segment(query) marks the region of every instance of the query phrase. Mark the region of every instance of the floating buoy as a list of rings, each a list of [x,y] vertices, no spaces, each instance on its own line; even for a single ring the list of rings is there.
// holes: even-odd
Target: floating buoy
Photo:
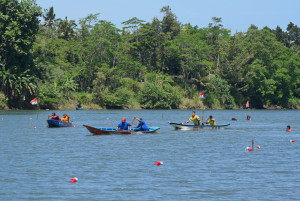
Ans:
[[[161,161],[157,161],[156,160],[155,165],[159,166],[163,164],[163,162]]]
[[[33,128],[34,129],[36,129],[35,125]]]
[[[248,147],[246,147],[246,151],[247,149],[250,153],[252,150],[252,148]]]
[[[260,146],[256,146],[256,149],[260,149]]]
[[[106,120],[109,120],[109,118],[106,118]]]
[[[234,117],[231,119],[234,121],[238,120]]]
[[[295,142],[295,140],[290,140],[290,142]]]
[[[2,120],[3,120],[2,116],[1,119]]]
[[[75,127],[73,124],[72,127]]]
[[[74,177],[70,179],[71,184],[72,183],[76,183],[78,180],[78,178]]]
[[[166,122],[169,123],[170,123],[170,121]]]

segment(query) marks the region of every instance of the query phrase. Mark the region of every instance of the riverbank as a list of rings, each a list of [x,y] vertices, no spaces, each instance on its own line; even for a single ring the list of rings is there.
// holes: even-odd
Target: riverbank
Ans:
[[[182,104],[176,109],[183,110],[239,110],[246,109],[242,107],[236,107],[232,109],[225,109],[220,107],[216,107],[210,108],[202,104]],[[42,110],[76,110],[77,105],[71,104],[66,104],[62,105],[59,105],[57,108],[53,109],[44,108],[42,109],[38,107],[37,107],[33,110],[37,109]],[[272,105],[270,106],[263,106],[265,107],[261,109],[264,110],[299,110],[300,106],[298,106],[294,108],[285,108],[281,106]],[[96,104],[92,104],[88,105],[82,104],[82,107],[86,110],[109,110],[109,108],[105,108],[100,106]],[[123,110],[143,110],[143,109],[140,105],[136,104],[134,105],[127,106],[123,108],[121,109]],[[0,108],[0,110],[8,111],[11,110],[23,110],[21,109],[14,109],[16,108],[10,109],[6,104],[5,106]],[[258,109],[256,108],[250,108],[250,110],[253,109]]]

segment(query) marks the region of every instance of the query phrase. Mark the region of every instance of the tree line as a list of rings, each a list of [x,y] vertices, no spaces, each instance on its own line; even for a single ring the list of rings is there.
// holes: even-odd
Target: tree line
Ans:
[[[205,27],[193,26],[189,23],[182,25],[169,6],[164,6],[160,11],[163,15],[161,20],[155,17],[151,22],[146,22],[135,17],[123,22],[123,27],[119,29],[109,21],[101,20],[101,14],[91,14],[77,22],[66,17],[62,19],[56,17],[54,7],[43,10],[32,0],[0,0],[0,108],[10,108],[29,109],[34,107],[29,102],[33,97],[38,97],[40,108],[56,109],[64,105],[72,104],[103,108],[134,108],[157,109],[187,108],[198,107],[230,109],[242,108],[249,99],[251,108],[262,108],[274,106],[279,106],[285,108],[296,108],[300,106],[300,28],[291,22],[287,26],[286,31],[278,26],[274,30],[267,27],[260,29],[254,25],[250,25],[247,31],[233,33],[222,25],[222,18],[212,17],[212,22]],[[198,92],[204,91],[204,98],[199,102]]]

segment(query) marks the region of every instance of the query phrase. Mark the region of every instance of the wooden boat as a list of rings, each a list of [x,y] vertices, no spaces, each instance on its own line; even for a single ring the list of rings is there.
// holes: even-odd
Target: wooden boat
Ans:
[[[49,127],[71,127],[73,126],[72,123],[68,123],[63,121],[54,120],[50,119],[47,120],[48,126]]]
[[[222,129],[227,127],[231,124],[221,124],[213,126],[209,124],[199,125],[188,125],[180,123],[168,123],[172,126],[177,130],[193,130],[210,129]]]
[[[85,127],[93,134],[96,135],[101,135],[118,134],[132,134],[140,132],[145,133],[155,133],[158,129],[159,131],[160,127],[149,127],[149,131],[140,131],[139,129],[135,128],[132,129],[132,131],[126,130],[118,131],[114,128],[98,127],[94,127],[86,125],[82,125]]]

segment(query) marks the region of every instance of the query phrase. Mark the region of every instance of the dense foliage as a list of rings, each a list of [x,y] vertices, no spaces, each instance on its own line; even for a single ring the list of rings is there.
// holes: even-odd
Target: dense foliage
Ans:
[[[39,97],[39,107],[55,109],[63,105],[74,104],[81,104],[85,106],[96,105],[101,108],[132,108],[167,109],[183,107],[196,107],[203,106],[211,108],[224,108],[228,109],[244,107],[245,101],[249,100],[252,108],[262,108],[272,106],[279,106],[287,108],[300,107],[300,28],[290,22],[285,31],[278,27],[274,30],[267,27],[260,29],[252,24],[246,32],[232,33],[222,25],[222,19],[213,17],[212,22],[206,27],[201,28],[187,24],[181,24],[169,6],[161,8],[162,19],[153,18],[152,22],[146,22],[135,17],[123,22],[122,31],[110,22],[98,19],[100,14],[92,14],[76,23],[66,17],[62,19],[57,19],[53,7],[45,9],[43,13],[33,0],[0,0],[0,88],[1,108],[5,102],[10,108],[28,108],[32,107],[28,102],[34,97]],[[205,97],[200,103],[197,94],[201,91],[205,91]],[[39,22],[39,16],[43,16],[43,20]]]

